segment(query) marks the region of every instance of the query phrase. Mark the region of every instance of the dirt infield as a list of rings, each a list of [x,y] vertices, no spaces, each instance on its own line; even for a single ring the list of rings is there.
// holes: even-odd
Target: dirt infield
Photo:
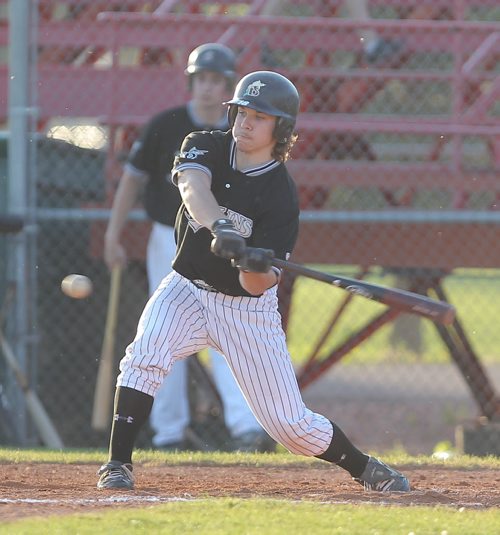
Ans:
[[[405,494],[384,494],[365,491],[343,471],[328,465],[278,467],[175,465],[135,465],[136,491],[98,491],[95,486],[97,465],[23,464],[0,464],[0,518],[5,521],[27,517],[89,512],[110,507],[135,507],[171,501],[211,497],[264,498],[319,501],[325,503],[370,503],[407,506],[438,505],[479,509],[500,506],[500,471],[484,469],[463,470],[440,467],[407,466],[402,468],[411,480],[412,492]]]

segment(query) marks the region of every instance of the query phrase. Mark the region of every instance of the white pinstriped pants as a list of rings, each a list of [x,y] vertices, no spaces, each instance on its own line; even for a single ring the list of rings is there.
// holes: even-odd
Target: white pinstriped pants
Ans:
[[[303,402],[289,354],[277,306],[277,288],[273,287],[258,298],[229,296],[200,289],[176,272],[172,272],[162,282],[148,302],[139,321],[136,337],[128,347],[121,362],[117,385],[133,388],[153,396],[176,359],[185,358],[208,347],[213,347],[224,355],[252,411],[269,435],[292,453],[313,456],[323,453],[329,447],[333,433],[332,425],[327,418],[308,409]]]
[[[154,433],[152,440],[154,446],[160,447],[165,444],[181,441],[190,419],[188,376],[188,368],[186,360],[178,360],[156,394],[155,399],[150,415],[150,423]],[[261,431],[261,427],[250,410],[223,356],[218,353],[213,349],[209,349],[209,353],[212,376],[223,404],[224,421],[233,438],[240,436],[250,431]],[[176,248],[173,228],[154,221],[148,242],[147,255],[147,266],[150,295],[154,292],[169,271],[176,252]]]

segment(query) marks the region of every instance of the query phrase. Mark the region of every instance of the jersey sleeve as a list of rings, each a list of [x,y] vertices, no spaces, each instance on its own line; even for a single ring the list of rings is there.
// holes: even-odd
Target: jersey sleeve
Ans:
[[[149,174],[151,175],[154,171],[151,165],[156,160],[159,148],[159,133],[156,118],[153,118],[144,128],[139,137],[134,143],[129,153],[127,160],[127,165],[140,172]]]
[[[206,173],[212,178],[212,174],[215,169],[217,158],[217,148],[212,133],[203,131],[205,132],[194,132],[185,137],[179,152],[175,158],[172,171],[172,181],[177,185],[177,173],[186,169],[199,169]]]

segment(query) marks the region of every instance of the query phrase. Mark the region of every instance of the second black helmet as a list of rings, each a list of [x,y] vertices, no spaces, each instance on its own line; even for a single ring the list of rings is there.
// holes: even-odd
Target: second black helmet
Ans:
[[[223,75],[227,78],[234,78],[236,71],[236,55],[231,49],[224,45],[217,43],[207,43],[197,47],[190,53],[185,71],[185,74],[190,75],[203,71],[207,71],[216,72]]]

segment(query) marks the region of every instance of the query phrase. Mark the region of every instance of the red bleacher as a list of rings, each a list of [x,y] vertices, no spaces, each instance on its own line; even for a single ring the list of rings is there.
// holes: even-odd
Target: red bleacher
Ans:
[[[50,120],[58,117],[97,118],[110,132],[107,208],[120,174],[116,155],[127,151],[139,127],[158,110],[184,103],[188,95],[183,70],[189,51],[202,42],[221,41],[239,52],[240,73],[271,67],[263,61],[263,44],[279,58],[300,51],[301,61],[278,63],[275,68],[294,81],[302,94],[302,110],[297,125],[301,141],[289,166],[299,186],[303,210],[326,210],[329,193],[335,187],[379,188],[390,210],[412,209],[415,193],[423,189],[450,191],[449,211],[467,209],[469,196],[480,191],[493,194],[490,209],[495,211],[500,194],[500,118],[493,110],[500,93],[500,80],[496,68],[500,55],[500,24],[463,20],[468,9],[498,5],[496,0],[421,1],[415,9],[402,0],[371,0],[371,5],[391,7],[400,18],[361,22],[337,17],[342,1],[301,1],[313,14],[306,17],[260,17],[264,0],[242,2],[108,1],[40,0],[38,94],[40,129]],[[356,264],[364,266],[439,268],[443,275],[457,267],[500,267],[499,251],[477,252],[487,233],[490,243],[500,242],[500,226],[455,221],[445,225],[426,221],[353,221],[347,217],[345,221],[304,222],[294,260],[301,262]],[[409,81],[420,83],[435,81],[446,86],[451,104],[449,113],[440,115],[404,114],[383,115],[361,112],[388,84]],[[363,135],[376,133],[392,135],[427,135],[431,140],[427,154],[421,161],[389,163],[370,157],[370,147]],[[394,60],[376,68],[364,62],[360,40],[355,30],[371,28],[405,43],[401,53]],[[487,140],[491,165],[481,169],[470,168],[464,161],[464,140],[472,135]],[[446,53],[455,66],[450,72],[427,68],[411,69],[406,67],[415,55]],[[321,146],[333,146],[340,141],[348,148],[349,143],[363,143],[364,161],[343,161],[321,152]],[[330,59],[337,50],[349,51],[356,59],[349,69],[332,69]],[[472,352],[462,363],[454,356],[465,375],[470,372],[488,384]],[[7,116],[7,68],[0,68],[0,115]],[[491,392],[478,401],[486,415],[500,414],[499,405]],[[140,51],[134,64],[120,62],[120,53],[127,47]],[[317,234],[329,237],[318,250],[309,248]],[[440,276],[419,291],[441,291]],[[0,46],[8,43],[8,27],[0,25]],[[148,232],[148,224],[134,223],[132,233]],[[318,370],[336,361],[344,349],[322,362]],[[98,230],[93,244],[97,255],[102,245]],[[143,257],[145,240],[140,240],[141,246],[130,254]],[[330,95],[329,100],[316,98],[320,90]],[[163,87],[165,91],[144,92],[147,87]],[[398,312],[390,311],[383,321],[393,319]],[[449,157],[442,157],[446,147],[451,148]],[[391,239],[387,242],[387,229],[390,224]],[[61,6],[66,6],[65,15],[60,17]],[[378,325],[366,328],[369,335]],[[460,324],[454,326],[461,338]],[[301,382],[305,386],[313,375]]]

